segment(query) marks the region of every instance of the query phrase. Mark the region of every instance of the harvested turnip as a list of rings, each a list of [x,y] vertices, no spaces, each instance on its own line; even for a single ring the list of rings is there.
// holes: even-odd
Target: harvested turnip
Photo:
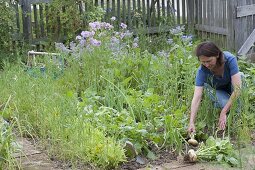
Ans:
[[[195,147],[199,145],[198,144],[197,140],[193,139],[189,139],[188,142],[189,144]]]
[[[187,155],[185,155],[185,160],[192,162],[201,161],[201,160],[206,161],[212,161],[225,162],[231,165],[232,166],[238,166],[239,162],[238,161],[238,157],[233,147],[228,138],[224,139],[216,138],[216,139],[211,136],[206,140],[206,143],[201,142],[199,145],[199,147],[196,151],[192,149],[189,150]]]
[[[191,149],[188,151],[189,159],[191,162],[196,162],[197,161],[197,157],[196,152],[192,149]]]
[[[199,145],[198,144],[197,140],[194,139],[194,134],[193,133],[189,136],[192,138],[188,140],[188,143],[193,146],[195,147]]]

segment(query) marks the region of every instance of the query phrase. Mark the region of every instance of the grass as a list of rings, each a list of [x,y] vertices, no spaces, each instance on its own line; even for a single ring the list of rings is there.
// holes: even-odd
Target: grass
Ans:
[[[70,161],[75,165],[80,162],[89,163],[97,167],[108,169],[114,168],[127,159],[123,147],[126,141],[132,142],[138,154],[151,156],[154,152],[153,147],[159,149],[169,148],[181,152],[187,128],[189,107],[193,94],[194,78],[198,64],[197,59],[191,56],[193,47],[189,47],[179,43],[168,56],[162,56],[137,49],[124,48],[116,53],[112,53],[111,49],[104,45],[91,51],[83,52],[78,60],[70,56],[65,56],[68,64],[62,72],[45,57],[46,71],[42,72],[38,70],[30,73],[18,64],[5,63],[4,69],[0,74],[1,98],[2,102],[8,101],[9,96],[12,96],[7,108],[2,114],[8,120],[18,120],[20,131],[23,135],[28,135],[39,139],[40,143],[46,147],[49,154],[59,160]],[[248,142],[250,129],[254,124],[249,114],[252,108],[248,103],[250,93],[244,91],[241,97],[243,104],[241,118],[236,122],[231,116],[228,121],[229,135],[238,132],[239,136],[246,134]],[[217,111],[212,108],[209,100],[205,97],[198,114],[197,131],[202,131],[207,121],[213,133],[216,128],[217,117]]]

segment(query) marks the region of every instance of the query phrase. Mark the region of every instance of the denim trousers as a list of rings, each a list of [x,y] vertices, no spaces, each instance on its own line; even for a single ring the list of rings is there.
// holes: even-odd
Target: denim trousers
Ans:
[[[218,90],[211,87],[209,84],[205,83],[204,86],[205,91],[208,96],[213,103],[215,108],[218,108],[223,109],[224,107],[227,103],[229,99],[231,94],[230,94],[226,91],[222,90]],[[247,86],[245,84],[245,80],[244,75],[241,71],[240,73],[242,82],[242,87],[243,87]],[[238,110],[240,110],[241,104],[239,98],[237,102],[238,104]]]
[[[205,83],[204,86],[205,91],[209,98],[213,103],[215,108],[222,108],[220,109],[224,108],[224,107],[227,103],[229,99],[231,94],[230,95],[227,91],[221,90],[216,90],[209,85],[210,84]]]

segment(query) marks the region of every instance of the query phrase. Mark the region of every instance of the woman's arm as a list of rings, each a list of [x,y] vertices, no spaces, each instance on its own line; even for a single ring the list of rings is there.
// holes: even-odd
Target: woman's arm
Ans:
[[[232,93],[228,101],[222,110],[220,114],[219,122],[219,126],[221,130],[224,130],[225,129],[226,119],[226,115],[230,109],[232,104],[235,99],[239,96],[242,82],[241,81],[241,76],[239,72],[238,73],[232,76],[231,77],[231,81],[233,88],[234,88]]]
[[[196,114],[200,105],[202,97],[203,90],[203,86],[195,86],[194,94],[193,97],[192,101],[191,106],[190,121],[188,131],[191,132],[195,132],[195,127],[194,123],[195,123]]]

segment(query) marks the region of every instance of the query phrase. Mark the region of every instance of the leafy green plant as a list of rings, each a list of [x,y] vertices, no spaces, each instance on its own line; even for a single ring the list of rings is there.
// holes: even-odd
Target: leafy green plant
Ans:
[[[88,27],[88,23],[93,21],[100,20],[101,20],[104,14],[104,11],[99,7],[95,7],[91,1],[89,0],[74,0],[76,1],[68,0],[64,1],[58,0],[53,0],[49,5],[49,10],[47,14],[48,22],[48,27],[50,30],[49,38],[51,43],[56,42],[61,42],[68,43],[72,41],[78,33],[79,33],[84,29]],[[86,8],[84,10],[83,8],[85,4]]]
[[[202,143],[199,145],[199,149],[195,151],[192,149],[188,152],[190,160],[193,161],[199,160],[200,161],[210,161],[225,162],[232,166],[238,166],[239,164],[238,158],[236,152],[233,147],[233,146],[228,138],[223,139],[217,138],[213,138],[211,135],[206,141],[206,143]]]
[[[14,11],[15,11],[14,7],[12,6],[12,2],[11,2],[8,0],[0,0],[0,21],[0,48],[2,52],[8,52],[11,48],[11,43],[12,35],[15,29],[15,15]]]
[[[13,138],[12,129],[11,125],[5,121],[1,114],[0,119],[0,167],[2,168],[11,169],[15,169],[15,165],[16,165],[14,160],[13,159],[12,155],[14,152],[14,148],[13,144],[14,142]]]

